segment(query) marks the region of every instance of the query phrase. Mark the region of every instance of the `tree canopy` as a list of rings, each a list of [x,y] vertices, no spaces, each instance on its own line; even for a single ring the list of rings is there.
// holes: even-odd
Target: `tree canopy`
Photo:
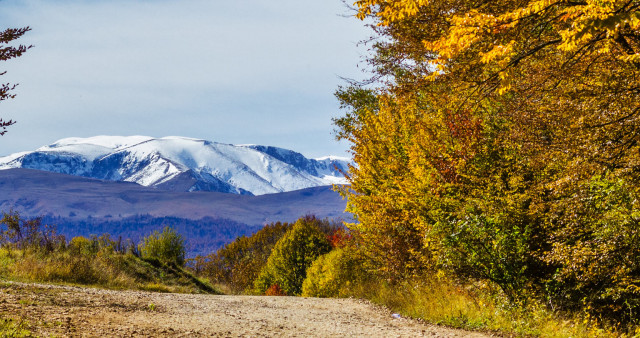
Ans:
[[[513,302],[535,295],[560,308],[582,308],[602,316],[629,317],[640,305],[640,283],[638,209],[640,174],[640,85],[640,1],[587,0],[583,1],[357,0],[358,17],[375,20],[374,54],[369,60],[375,82],[342,88],[336,93],[347,113],[336,121],[338,137],[350,140],[356,166],[350,169],[349,207],[360,221],[350,226],[361,240],[362,246],[374,269],[390,280],[431,271],[496,283]]]

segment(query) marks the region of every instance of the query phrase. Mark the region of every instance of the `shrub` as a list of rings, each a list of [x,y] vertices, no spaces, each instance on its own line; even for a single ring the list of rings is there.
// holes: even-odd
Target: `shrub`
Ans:
[[[311,265],[307,271],[307,275],[302,285],[302,296],[309,297],[344,297],[350,295],[350,290],[354,285],[363,283],[367,278],[362,257],[356,251],[353,247],[348,246],[336,249],[320,257]]]
[[[593,318],[626,325],[627,323],[640,324],[640,235],[640,191],[637,183],[607,175],[595,175],[589,183],[583,186],[581,198],[565,202],[563,206],[558,203],[556,221],[560,226],[553,228],[552,249],[547,252],[545,258],[549,264],[557,267],[553,279],[548,280],[547,287],[549,300],[555,307],[577,309],[581,306],[583,311]]]
[[[278,284],[274,284],[266,290],[265,295],[268,296],[286,296],[286,293],[280,288]]]
[[[183,267],[185,260],[185,241],[183,237],[170,227],[165,227],[161,233],[154,231],[154,233],[143,239],[143,242],[139,245],[139,249],[141,257],[147,259],[157,259],[164,263],[173,263]]]
[[[64,236],[57,234],[54,226],[44,225],[41,218],[37,218],[27,219],[21,218],[18,212],[11,211],[8,213],[4,213],[0,219],[0,245],[5,246],[9,245],[24,250],[29,249],[44,250],[50,252],[54,250],[65,246],[66,242]]]
[[[267,289],[274,284],[278,284],[287,295],[299,295],[302,290],[302,284],[306,276],[307,269],[313,262],[318,257],[330,251],[331,247],[324,232],[319,227],[323,222],[313,217],[306,217],[297,221],[294,225],[276,244],[265,266],[256,280],[254,284],[256,293],[264,294]]]
[[[98,250],[97,242],[91,240],[81,236],[77,236],[72,239],[69,244],[69,248],[70,252],[74,255],[78,255],[89,256],[97,254]]]

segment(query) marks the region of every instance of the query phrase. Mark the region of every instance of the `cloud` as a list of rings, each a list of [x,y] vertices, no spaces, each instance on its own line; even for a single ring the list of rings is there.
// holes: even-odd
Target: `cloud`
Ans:
[[[30,26],[34,29],[19,42],[37,46],[21,58],[2,64],[9,72],[1,81],[21,82],[16,99],[0,106],[0,116],[19,120],[0,141],[0,156],[19,150],[26,150],[62,137],[102,134],[148,134],[152,136],[179,135],[208,138],[223,142],[246,143],[267,143],[275,140],[279,145],[299,150],[303,148],[311,155],[320,156],[323,151],[345,150],[331,139],[331,117],[339,114],[332,93],[341,82],[337,76],[362,77],[356,68],[363,50],[356,47],[356,42],[367,37],[368,32],[359,21],[338,16],[347,11],[339,0],[283,0],[275,2],[240,0],[222,2],[207,0],[155,1],[6,0],[0,2],[0,19],[7,27]],[[325,135],[317,140],[307,138],[310,133],[319,137]]]

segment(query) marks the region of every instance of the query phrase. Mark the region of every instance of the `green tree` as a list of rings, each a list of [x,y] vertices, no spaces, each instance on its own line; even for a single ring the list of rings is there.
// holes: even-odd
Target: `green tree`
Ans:
[[[300,295],[303,281],[306,277],[307,270],[316,258],[330,251],[332,246],[327,239],[327,236],[320,228],[324,223],[314,217],[305,217],[297,221],[289,231],[276,243],[266,264],[254,284],[256,292],[263,294],[272,286],[276,285],[288,295]]]
[[[157,259],[162,262],[167,263],[173,263],[179,266],[183,266],[185,261],[185,239],[171,227],[165,227],[161,233],[156,230],[150,235],[144,238],[139,247],[141,257],[147,259]]]

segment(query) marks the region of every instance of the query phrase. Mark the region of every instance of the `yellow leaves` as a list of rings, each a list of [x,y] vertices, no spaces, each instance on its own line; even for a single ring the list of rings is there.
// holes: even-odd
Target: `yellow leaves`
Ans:
[[[585,44],[590,42],[595,37],[603,34],[609,40],[613,39],[624,28],[635,30],[640,27],[640,12],[636,10],[628,11],[621,11],[616,8],[616,1],[591,1],[583,6],[577,6],[567,13],[572,18],[570,27],[559,31],[559,34],[562,36],[563,42],[558,48],[564,51],[575,51]],[[610,51],[609,44],[606,43],[598,48],[597,52],[602,53],[606,53]]]
[[[612,40],[622,28],[636,30],[640,28],[640,11],[634,9],[628,10],[626,1],[614,0],[587,0],[583,2],[568,2],[561,0],[537,0],[520,7],[508,7],[512,3],[505,2],[504,9],[488,6],[462,12],[459,7],[436,0],[356,0],[355,4],[359,10],[357,16],[362,19],[373,14],[377,17],[378,24],[387,26],[422,13],[437,13],[449,24],[441,28],[441,34],[425,39],[422,44],[425,52],[435,54],[436,58],[431,61],[434,71],[426,77],[433,80],[450,70],[450,66],[457,57],[471,53],[476,53],[481,63],[492,66],[487,71],[497,72],[509,64],[509,59],[519,52],[513,45],[514,36],[522,37],[518,32],[526,34],[533,28],[542,27],[562,41],[555,46],[561,51],[570,53],[578,50],[604,33],[607,39]],[[593,51],[601,54],[615,52],[611,43],[600,43]],[[636,56],[619,56],[623,62],[636,62]],[[501,85],[501,91],[506,92],[509,85]],[[518,48],[529,48],[532,46],[523,45]]]
[[[528,11],[527,15],[540,12],[547,9],[547,8],[560,2],[561,1],[555,0],[542,0],[534,2],[528,6]]]
[[[505,82],[499,86],[498,91],[497,90],[498,95],[503,95],[507,93],[512,87],[513,86],[509,83]]]
[[[480,59],[482,63],[487,64],[497,60],[504,60],[506,56],[512,56],[515,43],[514,39],[512,41],[505,45],[497,45],[489,51],[485,53],[481,52],[479,53]]]
[[[623,55],[619,57],[620,60],[625,62],[632,63],[637,64],[635,63],[640,63],[640,53],[634,53],[636,54],[627,55]]]
[[[514,23],[525,18],[530,17],[534,15],[538,15],[545,11],[562,2],[561,0],[542,0],[538,1],[531,2],[528,6],[519,8],[511,12],[507,12],[500,16],[500,20],[506,22],[510,22]]]
[[[416,15],[421,7],[429,4],[432,0],[359,0],[354,3],[358,8],[357,18],[361,19],[361,20],[372,14],[375,7],[377,10],[376,15],[380,20],[379,25],[387,26],[392,23]]]
[[[456,61],[460,57],[471,57],[475,54],[477,58],[473,61],[487,66],[484,71],[501,77],[510,76],[510,73],[501,73],[505,67],[511,66],[515,56],[536,46],[524,44],[517,46],[514,41],[520,41],[529,34],[538,34],[529,30],[544,27],[547,40],[558,39],[555,48],[562,52],[573,53],[605,35],[607,41],[598,43],[592,50],[596,53],[604,54],[621,51],[611,42],[622,28],[634,30],[640,29],[640,12],[636,10],[625,10],[623,6],[625,2],[614,0],[588,0],[584,2],[568,3],[561,0],[544,0],[532,1],[521,7],[509,7],[510,3],[505,3],[504,9],[488,6],[462,12],[458,7],[435,0],[359,0],[354,3],[359,7],[358,17],[363,18],[372,14],[376,16],[379,24],[387,26],[408,18],[427,13],[441,16],[447,25],[438,28],[442,33],[430,35],[422,41],[424,53],[437,56],[430,61],[433,71],[426,75],[427,80],[435,80],[441,75],[454,72],[453,64],[467,66]],[[511,87],[509,79],[503,78],[497,90],[498,94],[503,94],[509,91]],[[637,62],[637,56],[630,55],[619,56],[620,60],[627,62]]]
[[[482,35],[488,33],[490,24],[496,22],[493,16],[480,13],[476,11],[470,11],[461,16],[453,16],[451,19],[452,26],[448,33],[438,40],[434,41],[424,41],[423,43],[426,49],[436,51],[440,57],[433,62],[435,64],[445,64],[447,60],[454,57],[458,54],[469,48],[480,39]]]

